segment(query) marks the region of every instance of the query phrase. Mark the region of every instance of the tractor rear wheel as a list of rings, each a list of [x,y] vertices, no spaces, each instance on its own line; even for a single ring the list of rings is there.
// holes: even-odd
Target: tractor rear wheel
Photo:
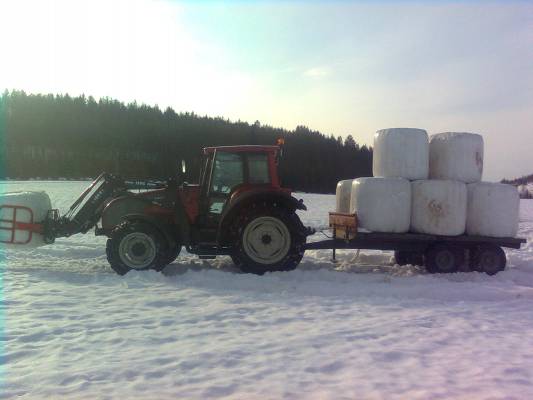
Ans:
[[[243,210],[235,222],[233,231],[235,243],[231,256],[235,264],[241,271],[260,275],[270,271],[287,271],[295,269],[300,262],[304,254],[305,235],[301,231],[301,223],[296,213],[287,211],[272,205],[254,205]]]
[[[158,271],[162,270],[168,263],[169,255],[167,242],[161,233],[155,227],[148,223],[139,221],[125,221],[118,225],[113,231],[110,238],[107,242],[106,249],[107,258],[112,269],[121,276],[132,270],[143,270],[154,269]]]
[[[178,246],[175,246],[173,249],[169,249],[166,254],[165,261],[163,267],[163,269],[166,265],[170,264],[175,261],[179,254],[181,250],[181,248],[178,244]]]

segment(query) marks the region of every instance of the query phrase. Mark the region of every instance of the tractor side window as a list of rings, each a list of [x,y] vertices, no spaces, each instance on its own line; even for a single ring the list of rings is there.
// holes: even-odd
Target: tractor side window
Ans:
[[[267,154],[250,154],[246,157],[248,158],[249,180],[249,183],[254,184],[266,184],[270,183],[269,169],[268,166],[268,158]]]
[[[215,162],[211,184],[211,192],[221,194],[230,194],[231,189],[244,181],[243,170],[243,164],[242,157],[238,154],[221,152],[216,154]]]

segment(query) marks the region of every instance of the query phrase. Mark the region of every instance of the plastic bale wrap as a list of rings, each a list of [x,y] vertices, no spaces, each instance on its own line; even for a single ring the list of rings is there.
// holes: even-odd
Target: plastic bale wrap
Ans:
[[[398,178],[368,177],[355,179],[352,184],[350,212],[357,212],[358,223],[359,227],[376,232],[404,233],[408,231],[410,226],[411,202],[411,188],[410,183],[407,179]]]
[[[445,179],[456,180],[468,183],[478,182],[482,179],[483,165],[483,139],[481,135],[470,133],[448,132],[430,136],[430,152],[429,175],[430,179]]]
[[[353,179],[348,180],[342,180],[338,182],[336,189],[336,212],[343,213],[349,213],[350,211],[351,192]]]
[[[377,131],[374,137],[373,160],[373,175],[377,177],[402,177],[410,180],[427,179],[429,171],[429,151],[428,136],[426,131],[422,129],[406,128],[391,128]]]
[[[10,205],[11,206],[21,206],[29,208],[33,214],[33,220],[30,212],[23,209],[17,209],[16,221],[26,223],[40,223],[45,220],[48,212],[51,208],[51,204],[49,196],[44,192],[12,192],[10,193],[5,193],[0,196],[0,206]],[[23,246],[30,247],[37,247],[45,244],[42,234],[32,233],[30,241],[26,244],[12,244],[0,243],[1,247],[19,248]],[[26,230],[15,230],[15,242],[25,242],[30,239],[30,232]],[[0,219],[5,220],[13,220],[14,216],[14,212],[13,208],[5,207],[0,208]],[[0,240],[5,241],[10,241],[12,234],[11,230],[0,229]],[[8,227],[12,225],[10,222],[1,222],[1,227]]]
[[[411,231],[419,233],[454,236],[464,234],[466,225],[467,195],[467,191],[466,184],[457,181],[445,180],[422,180],[411,182],[412,192]]]
[[[512,237],[516,236],[518,230],[519,214],[519,206],[520,202],[517,189],[511,185],[496,183],[480,182],[467,185],[468,193],[468,199],[466,231],[468,235],[474,235],[494,237]]]

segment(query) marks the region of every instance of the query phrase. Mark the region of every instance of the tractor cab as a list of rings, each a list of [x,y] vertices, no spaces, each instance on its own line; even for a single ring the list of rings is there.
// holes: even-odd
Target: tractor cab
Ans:
[[[181,199],[189,220],[194,227],[200,242],[216,242],[219,226],[226,213],[236,201],[244,195],[249,196],[253,193],[264,192],[277,192],[282,191],[288,195],[290,190],[281,188],[277,172],[277,155],[279,150],[279,146],[265,146],[248,145],[244,146],[233,146],[207,147],[203,149],[203,157],[199,185],[186,185],[181,192]]]
[[[267,188],[277,190],[281,190],[277,173],[276,156],[279,149],[277,146],[250,146],[229,146],[204,148],[204,157],[200,183],[201,191],[201,208],[200,212],[214,215],[221,214],[231,198],[245,191],[260,188]]]

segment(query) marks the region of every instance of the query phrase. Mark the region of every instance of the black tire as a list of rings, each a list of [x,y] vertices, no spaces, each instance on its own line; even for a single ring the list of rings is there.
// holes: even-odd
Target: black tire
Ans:
[[[243,209],[233,224],[232,233],[234,243],[231,257],[235,265],[243,272],[261,275],[266,272],[294,270],[300,262],[305,252],[304,246],[306,238],[302,231],[303,225],[295,212],[289,212],[277,206],[268,204],[254,204]]]
[[[437,244],[428,248],[425,253],[425,264],[426,268],[429,273],[448,273],[457,272],[464,263],[465,261],[465,251],[462,247],[444,244]]]
[[[179,254],[181,250],[181,246],[176,246],[172,249],[169,249],[169,250],[166,255],[165,259],[165,263],[162,269],[167,265],[168,265],[175,261]]]
[[[397,249],[394,253],[396,264],[403,266],[404,265],[417,265],[421,266],[424,265],[424,257],[422,252],[412,251],[398,251]]]
[[[145,270],[152,269],[160,271],[168,264],[169,255],[168,254],[169,247],[167,241],[157,228],[147,222],[137,221],[125,221],[120,224],[112,231],[111,238],[107,240],[106,251],[108,261],[112,269],[119,275],[124,275],[132,269],[139,270]]]
[[[484,272],[489,275],[494,275],[499,272],[504,270],[507,262],[505,253],[501,247],[495,245],[485,244],[477,247],[471,251],[471,258],[470,263],[472,270],[482,272]]]

